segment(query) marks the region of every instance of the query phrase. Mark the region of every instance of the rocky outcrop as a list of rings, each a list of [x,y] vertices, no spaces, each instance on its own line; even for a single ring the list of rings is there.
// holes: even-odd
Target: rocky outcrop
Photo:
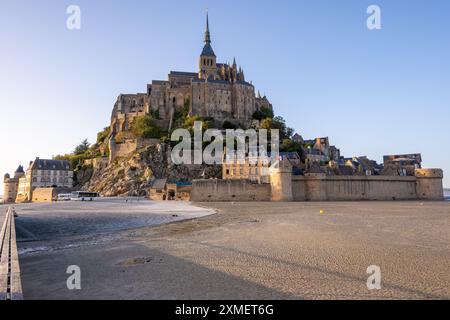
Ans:
[[[92,166],[84,166],[82,169],[75,172],[74,181],[74,183],[75,187],[79,186],[83,186],[87,184],[88,184],[92,177],[93,173],[94,170]]]
[[[221,166],[193,165],[176,165],[172,163],[170,154],[171,148],[165,144],[159,144],[144,148],[126,157],[121,157],[116,159],[106,167],[96,168],[92,168],[92,174],[89,180],[83,185],[83,189],[99,193],[103,196],[118,196],[122,195],[131,196],[146,196],[151,183],[155,179],[167,178],[168,181],[173,182],[181,181],[184,182],[189,182],[195,179],[221,178]],[[90,174],[87,170],[82,176]]]

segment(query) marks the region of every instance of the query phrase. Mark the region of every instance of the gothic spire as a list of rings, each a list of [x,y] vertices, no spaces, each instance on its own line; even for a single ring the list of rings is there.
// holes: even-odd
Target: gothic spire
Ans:
[[[209,27],[209,18],[208,13],[207,11],[206,20],[206,24],[205,35],[204,40],[205,44],[202,51],[201,56],[215,57],[215,54],[211,46],[211,39]]]
[[[204,42],[207,44],[210,44],[211,42],[211,40],[209,28],[209,21],[208,12],[207,10],[206,19],[206,23],[205,38]]]

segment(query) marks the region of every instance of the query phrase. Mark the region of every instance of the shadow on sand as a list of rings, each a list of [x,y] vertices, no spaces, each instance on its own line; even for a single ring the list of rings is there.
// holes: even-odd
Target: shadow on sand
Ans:
[[[63,250],[47,254],[31,255],[26,255],[20,259],[22,274],[22,280],[25,299],[145,299],[257,299],[300,299],[300,297],[292,296],[218,271],[212,270],[180,258],[169,255],[160,251],[133,243],[111,248],[106,248],[102,246],[96,246],[89,249]],[[70,275],[65,273],[69,265],[78,265],[81,269],[81,290],[69,291],[65,283]]]

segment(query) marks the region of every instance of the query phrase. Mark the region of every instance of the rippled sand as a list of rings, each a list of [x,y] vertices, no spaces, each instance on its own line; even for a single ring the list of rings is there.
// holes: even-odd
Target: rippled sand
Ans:
[[[20,243],[20,248],[53,247],[51,251],[42,250],[20,256],[25,298],[34,299],[269,299],[450,299],[450,202],[412,202],[229,203],[196,204],[193,210],[203,212],[199,206],[218,210],[217,214],[158,226],[130,228],[114,231],[108,227],[98,228],[101,232],[91,232],[89,227],[78,228],[76,220],[66,226],[59,216],[64,213],[45,213],[40,221],[38,213],[19,213],[18,221],[22,220],[24,229],[33,230],[36,237],[43,233],[50,235],[47,240]],[[69,291],[66,287],[66,267],[73,264],[79,265],[82,271],[82,291]],[[368,291],[366,268],[374,264],[381,268],[381,290]],[[96,226],[103,224],[103,219],[109,220],[101,214],[92,216],[81,214],[83,218],[79,222]],[[125,207],[117,210],[118,216],[133,217]],[[81,235],[71,235],[71,230],[89,230]],[[147,206],[159,205],[163,208],[172,204],[162,203]],[[48,234],[45,227],[46,220],[50,220]],[[122,226],[120,219],[111,225]],[[60,233],[56,232],[56,225],[63,228]]]

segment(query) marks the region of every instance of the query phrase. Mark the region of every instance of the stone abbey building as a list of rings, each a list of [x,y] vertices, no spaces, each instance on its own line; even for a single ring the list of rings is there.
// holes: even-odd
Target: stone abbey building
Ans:
[[[129,129],[134,118],[138,116],[150,114],[158,115],[158,125],[167,130],[171,130],[174,113],[185,107],[189,107],[189,115],[194,116],[209,117],[214,119],[216,127],[221,127],[225,120],[247,126],[251,125],[253,113],[263,107],[273,108],[267,98],[255,93],[255,89],[251,82],[246,81],[243,69],[237,66],[235,59],[232,64],[218,63],[217,58],[211,44],[208,16],[206,16],[206,28],[204,38],[204,46],[199,58],[198,72],[185,72],[173,71],[169,73],[167,81],[155,80],[148,84],[146,93],[128,94],[119,95],[113,109],[111,120],[111,135],[112,141],[118,133]]]

